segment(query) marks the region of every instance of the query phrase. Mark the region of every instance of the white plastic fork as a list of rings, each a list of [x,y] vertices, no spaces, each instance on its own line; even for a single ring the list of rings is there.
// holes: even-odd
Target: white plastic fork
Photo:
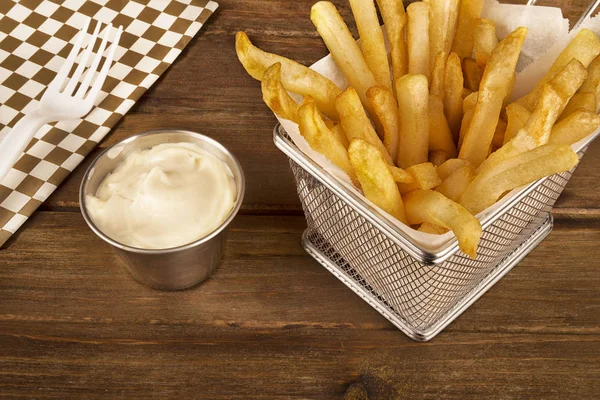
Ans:
[[[72,77],[68,78],[70,72],[80,51],[91,19],[88,19],[79,33],[74,45],[66,60],[42,97],[38,108],[23,116],[0,143],[0,184],[19,158],[37,131],[46,123],[57,121],[78,119],[83,117],[90,112],[106,78],[114,57],[123,28],[119,27],[114,40],[108,52],[102,68],[95,78],[96,71],[100,63],[108,41],[108,37],[112,29],[112,23],[105,28],[102,41],[98,50],[95,54],[93,60],[76,92],[75,89],[85,69],[99,35],[101,23],[98,21],[93,34]]]

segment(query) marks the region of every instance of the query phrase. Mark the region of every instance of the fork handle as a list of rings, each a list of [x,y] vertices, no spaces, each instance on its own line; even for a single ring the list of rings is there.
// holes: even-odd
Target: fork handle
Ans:
[[[2,182],[12,167],[22,154],[28,144],[37,132],[45,123],[50,122],[47,117],[42,116],[37,110],[22,117],[17,123],[0,142],[0,183]]]

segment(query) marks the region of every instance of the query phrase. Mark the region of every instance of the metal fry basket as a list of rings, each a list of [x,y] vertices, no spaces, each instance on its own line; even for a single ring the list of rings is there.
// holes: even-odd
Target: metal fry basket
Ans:
[[[483,221],[483,231],[475,261],[460,251],[456,239],[434,252],[427,252],[407,234],[394,227],[385,216],[362,197],[354,194],[300,150],[281,126],[277,125],[274,131],[274,142],[288,157],[308,226],[302,237],[304,248],[310,255],[403,332],[416,341],[428,341],[448,325],[518,263],[549,234],[553,226],[551,211],[575,169],[541,179],[520,190],[519,193]],[[600,133],[597,132],[573,146],[580,159],[589,145]],[[594,0],[574,28],[591,16],[599,4],[600,0]]]
[[[281,126],[277,125],[274,131],[274,142],[288,157],[308,226],[302,237],[304,247],[309,254],[408,336],[417,341],[429,341],[482,295],[550,233],[553,225],[551,210],[572,175],[573,170],[538,180],[522,190],[515,200],[497,213],[484,229],[475,261],[454,247],[439,255],[416,251],[409,239],[389,229],[379,212],[362,199],[354,197],[345,187],[299,150]],[[589,143],[599,134],[595,133],[579,145],[578,154],[581,159]]]

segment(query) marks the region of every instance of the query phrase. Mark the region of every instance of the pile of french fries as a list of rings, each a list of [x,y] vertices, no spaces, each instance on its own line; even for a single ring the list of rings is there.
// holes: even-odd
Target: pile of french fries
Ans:
[[[311,146],[344,171],[369,200],[394,217],[420,231],[435,234],[454,231],[462,251],[474,258],[482,231],[481,224],[474,216],[491,206],[509,191],[549,175],[569,170],[577,164],[578,158],[569,146],[595,131],[600,125],[600,39],[591,31],[583,29],[564,50],[532,92],[507,105],[515,83],[515,69],[528,28],[520,27],[498,42],[494,21],[480,18],[484,0],[426,0],[410,4],[405,10],[402,0],[376,0],[385,26],[380,25],[374,0],[349,0],[361,40],[359,46],[332,2],[320,1],[312,6],[310,18],[350,86],[343,90],[318,73],[298,63],[255,47],[244,32],[238,32],[236,39],[237,55],[248,73],[262,84],[263,99],[275,114],[298,124],[300,132]],[[304,96],[300,105],[290,97],[289,92]],[[389,40],[389,52],[384,43],[384,31]]]

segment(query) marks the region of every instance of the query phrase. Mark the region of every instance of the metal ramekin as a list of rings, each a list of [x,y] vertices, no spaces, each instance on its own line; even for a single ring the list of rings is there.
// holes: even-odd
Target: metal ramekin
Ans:
[[[224,147],[213,139],[194,132],[179,130],[159,130],[138,134],[114,145],[107,149],[94,160],[86,172],[81,183],[79,200],[82,214],[86,222],[95,234],[112,246],[114,250],[123,261],[127,269],[135,280],[152,288],[164,290],[175,290],[184,289],[195,285],[210,277],[222,258],[228,227],[240,208],[244,197],[245,181],[241,166],[236,158]],[[162,143],[178,143],[187,142],[193,143],[212,153],[228,165],[233,175],[236,188],[236,202],[230,214],[224,222],[210,234],[191,243],[173,248],[155,250],[135,248],[116,241],[105,234],[97,227],[87,211],[86,194],[94,195],[103,179],[131,152],[140,149],[147,149]]]

